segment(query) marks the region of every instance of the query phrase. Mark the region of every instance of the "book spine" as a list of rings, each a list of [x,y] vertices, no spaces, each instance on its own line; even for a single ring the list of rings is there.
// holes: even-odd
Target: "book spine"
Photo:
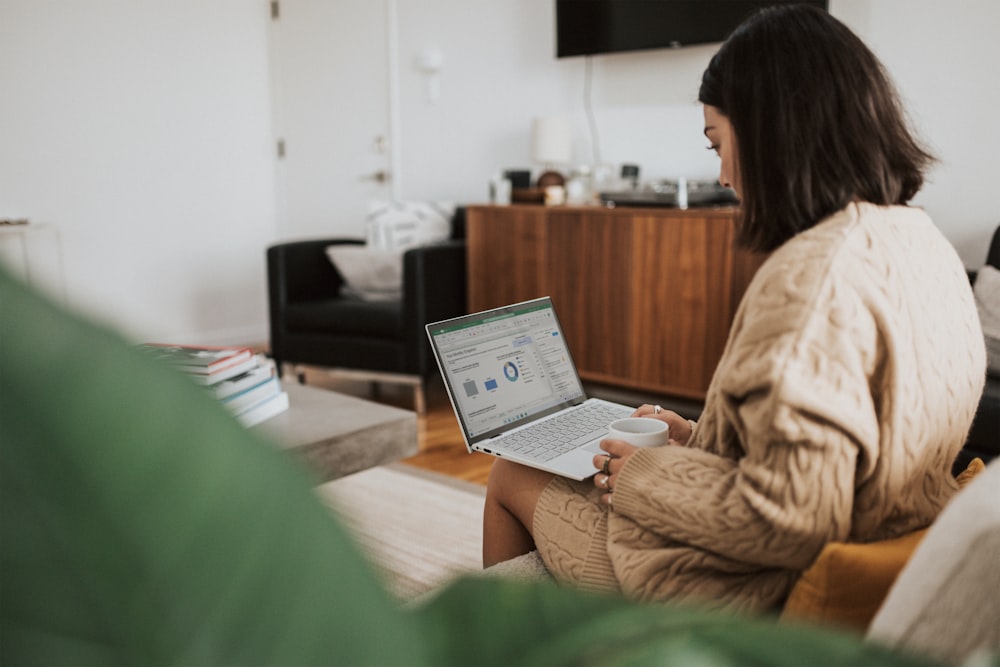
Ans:
[[[220,402],[233,413],[237,414],[251,408],[266,399],[280,392],[280,384],[277,378],[270,378],[250,388],[229,397]]]
[[[207,372],[202,369],[226,367],[230,364],[254,355],[252,349],[248,347],[218,346],[189,346],[158,343],[145,343],[138,345],[138,348],[150,353],[159,360],[186,371]]]
[[[208,385],[208,390],[215,398],[222,400],[252,388],[276,376],[276,368],[273,361],[265,357],[258,355],[255,359],[256,366],[227,379]]]
[[[254,368],[257,362],[254,358],[250,358],[234,366],[221,370],[215,371],[209,374],[200,373],[196,373],[180,370],[197,384],[205,386],[213,386],[242,374]]]
[[[236,415],[237,420],[246,427],[250,427],[277,415],[287,410],[289,406],[288,394],[285,392],[281,392],[274,396],[243,413]]]
[[[233,367],[245,362],[253,356],[251,350],[247,349],[226,358],[215,361],[209,364],[193,364],[177,363],[171,362],[171,365],[178,369],[188,373],[201,374],[207,375],[225,370]]]

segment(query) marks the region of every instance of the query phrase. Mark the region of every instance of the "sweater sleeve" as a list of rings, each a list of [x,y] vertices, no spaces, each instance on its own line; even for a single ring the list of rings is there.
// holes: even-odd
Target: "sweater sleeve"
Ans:
[[[759,299],[733,338],[716,375],[694,447],[666,447],[638,451],[628,460],[616,484],[608,536],[633,534],[636,526],[665,546],[681,543],[732,560],[764,567],[803,569],[810,564],[827,541],[846,538],[850,531],[856,469],[861,451],[871,456],[877,449],[878,425],[869,387],[876,357],[875,324],[852,290],[786,280],[780,298]]]

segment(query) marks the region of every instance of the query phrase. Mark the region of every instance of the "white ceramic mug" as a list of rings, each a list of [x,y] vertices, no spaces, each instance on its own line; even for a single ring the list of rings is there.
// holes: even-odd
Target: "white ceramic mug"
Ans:
[[[619,439],[638,447],[653,447],[666,444],[668,440],[669,428],[666,422],[656,419],[645,417],[631,417],[613,421],[609,425],[608,439]]]

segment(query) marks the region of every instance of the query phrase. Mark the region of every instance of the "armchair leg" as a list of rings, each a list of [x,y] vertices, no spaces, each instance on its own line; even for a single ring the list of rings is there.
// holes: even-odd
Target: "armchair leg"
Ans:
[[[423,381],[419,381],[414,387],[414,398],[415,412],[420,416],[426,415],[426,399],[424,383]]]
[[[371,383],[372,397],[376,398],[378,394],[378,384],[383,382],[410,385],[414,387],[414,411],[419,415],[426,415],[426,401],[424,379],[418,375],[399,374],[386,372],[336,368],[328,368],[328,374],[348,380],[363,381]]]
[[[295,377],[299,384],[306,384],[306,376],[304,370],[297,364],[286,362],[276,362],[276,374],[279,379],[283,379],[287,373],[291,373]]]

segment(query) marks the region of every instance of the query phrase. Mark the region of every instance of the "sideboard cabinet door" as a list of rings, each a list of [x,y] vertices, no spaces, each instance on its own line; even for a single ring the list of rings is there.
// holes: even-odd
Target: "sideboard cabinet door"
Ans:
[[[467,211],[469,306],[471,312],[547,295],[552,297],[580,375],[584,380],[670,395],[703,399],[723,349],[739,300],[763,258],[735,249],[735,211],[731,209],[686,210],[666,209],[516,206],[470,206]]]

